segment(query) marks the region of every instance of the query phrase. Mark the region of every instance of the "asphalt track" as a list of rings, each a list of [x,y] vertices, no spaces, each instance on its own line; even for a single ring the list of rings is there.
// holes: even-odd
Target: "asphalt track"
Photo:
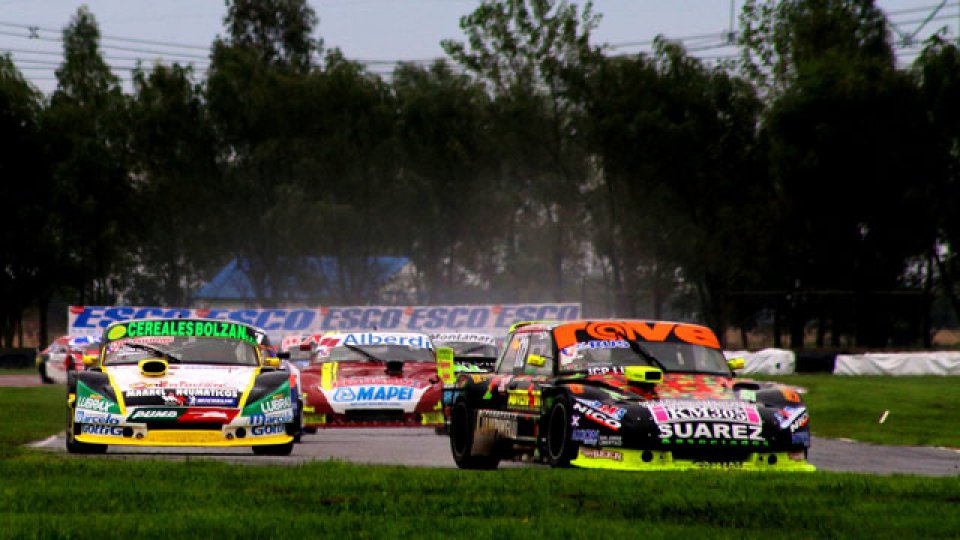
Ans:
[[[162,458],[176,460],[206,458],[245,463],[294,464],[318,460],[337,460],[356,463],[451,468],[455,466],[450,453],[448,438],[429,429],[417,428],[349,428],[343,429],[322,430],[315,434],[303,436],[302,442],[295,447],[291,457],[254,456],[249,448],[223,449],[199,448],[162,448],[110,447],[107,455],[123,459]],[[821,471],[938,476],[960,476],[960,449],[874,445],[847,440],[813,437],[809,460]],[[0,386],[32,386],[38,384],[37,375],[1,375]],[[62,434],[32,443],[33,447],[55,452],[65,452],[65,442]],[[542,466],[528,463],[508,462],[501,467]]]
[[[275,457],[253,456],[248,448],[227,449],[110,447],[107,456],[136,459],[159,457],[176,460],[194,459],[199,457],[245,463],[294,464],[317,460],[337,460],[356,463],[449,468],[455,467],[449,448],[448,438],[429,429],[407,428],[350,428],[323,431],[305,436],[289,457]],[[874,445],[843,440],[828,439],[813,437],[809,459],[820,471],[849,472],[876,474],[905,474],[931,476],[960,476],[960,450],[923,447],[901,447]],[[33,444],[34,447],[65,453],[63,434]],[[502,463],[501,467],[543,466],[517,462]]]

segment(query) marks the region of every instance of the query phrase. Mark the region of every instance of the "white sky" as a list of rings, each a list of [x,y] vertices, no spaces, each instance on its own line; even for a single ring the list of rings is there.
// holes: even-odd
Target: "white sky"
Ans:
[[[50,93],[56,86],[54,72],[61,59],[60,31],[80,5],[87,4],[100,24],[103,52],[117,74],[126,81],[137,57],[149,64],[158,58],[168,62],[193,63],[201,74],[207,64],[207,49],[216,35],[223,32],[222,21],[226,8],[222,0],[0,0],[0,53],[10,52],[25,75],[44,92]],[[326,47],[340,47],[348,58],[366,61],[422,60],[443,56],[439,41],[446,38],[462,39],[458,18],[472,11],[479,0],[309,0],[319,18],[318,32]],[[734,49],[722,47],[725,32],[730,28],[731,1],[737,14],[744,0],[594,0],[594,11],[603,16],[594,36],[596,43],[633,44],[615,49],[619,52],[635,52],[648,49],[646,43],[658,34],[682,39],[692,53],[708,59],[734,54]],[[877,0],[877,4],[887,12],[901,34],[917,34],[918,42],[939,28],[947,26],[950,38],[956,38],[960,23],[960,0]],[[128,41],[128,37],[195,47],[179,48]],[[900,61],[909,62],[920,48],[900,48]],[[390,72],[388,64],[370,64],[371,71]],[[921,23],[942,4],[939,13],[925,25]],[[33,39],[25,26],[40,27]]]

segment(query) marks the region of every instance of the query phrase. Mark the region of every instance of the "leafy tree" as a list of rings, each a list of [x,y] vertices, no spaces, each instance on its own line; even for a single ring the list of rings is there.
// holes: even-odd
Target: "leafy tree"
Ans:
[[[960,243],[960,212],[956,206],[960,198],[960,104],[955,97],[960,94],[960,48],[938,36],[934,36],[925,46],[923,51],[912,67],[930,123],[930,129],[933,134],[939,159],[937,163],[943,170],[942,182],[931,194],[930,207],[937,220],[939,244],[930,250],[930,258],[936,264],[943,287],[956,318],[960,319],[960,301],[956,291],[959,260],[956,253]]]
[[[828,3],[828,10],[818,4],[801,2],[779,28],[779,36],[792,36],[790,51],[806,51],[793,57],[790,82],[773,102],[764,124],[769,143],[771,172],[778,193],[775,202],[781,216],[774,228],[785,240],[774,255],[774,266],[765,270],[774,280],[772,288],[790,291],[788,315],[792,347],[801,348],[810,319],[832,319],[832,336],[849,335],[860,345],[885,345],[898,327],[908,326],[899,340],[917,339],[921,331],[908,319],[898,318],[897,313],[916,313],[919,308],[905,304],[894,293],[905,287],[905,271],[911,258],[926,253],[933,244],[933,226],[922,209],[937,174],[932,167],[936,158],[916,86],[907,76],[895,70],[890,47],[878,42],[886,36],[885,27],[870,3],[850,2]],[[812,291],[853,291],[853,297],[827,305]],[[850,28],[851,23],[857,30],[852,36],[823,37],[842,33],[835,28]]]
[[[77,300],[81,303],[112,303],[123,288],[123,270],[129,262],[130,245],[135,235],[126,225],[130,222],[132,186],[127,169],[128,147],[124,128],[126,121],[126,102],[117,79],[106,64],[99,49],[99,30],[94,17],[86,7],[81,7],[63,32],[64,62],[57,70],[58,86],[44,115],[43,123],[52,159],[56,195],[53,206],[60,219],[60,234],[69,275],[75,276],[69,285],[78,292]]]
[[[323,70],[310,64],[310,56],[318,47],[309,37],[316,19],[303,2],[238,3],[232,4],[227,20],[232,35],[215,43],[207,88],[211,116],[221,139],[221,163],[229,212],[223,213],[226,244],[250,277],[259,303],[264,304],[289,299],[318,302],[331,291],[363,302],[369,296],[368,279],[379,270],[370,261],[396,236],[384,183],[395,178],[392,139],[395,114],[388,86],[334,49],[326,55]],[[318,275],[305,260],[323,254],[333,255],[341,267],[336,283],[326,283],[331,276]]]
[[[315,56],[322,49],[322,42],[311,36],[318,22],[315,12],[305,0],[227,0],[228,13],[224,21],[229,34],[229,42],[233,45],[253,52],[262,63],[300,73],[308,73],[316,60]]]
[[[747,76],[762,88],[778,93],[794,81],[808,64],[834,60],[842,62],[866,60],[884,62],[893,67],[895,61],[885,15],[875,4],[874,0],[745,0],[740,17],[741,66]]]
[[[591,193],[591,213],[598,233],[597,250],[607,260],[613,290],[618,292],[615,312],[630,316],[645,312],[661,318],[669,300],[681,302],[684,290],[694,294],[695,304],[689,307],[722,333],[731,301],[726,293],[754,285],[753,258],[765,241],[761,227],[752,228],[738,218],[744,213],[763,217],[763,203],[770,194],[760,165],[756,127],[762,106],[751,85],[718,69],[708,69],[675,44],[658,39],[654,56],[607,58],[582,89],[588,112],[591,147],[599,158],[602,180]],[[647,292],[648,307],[640,305],[641,292]]]
[[[506,203],[517,210],[503,224],[507,234],[502,252],[495,254],[501,266],[499,272],[505,279],[501,286],[512,298],[523,299],[551,297],[557,299],[572,295],[572,281],[564,277],[578,265],[581,236],[576,228],[566,225],[583,217],[583,207],[577,193],[589,179],[589,163],[577,128],[578,104],[569,98],[569,80],[576,73],[589,68],[598,51],[590,45],[590,34],[599,19],[592,14],[592,4],[588,1],[583,10],[565,0],[484,0],[471,14],[462,18],[460,24],[467,36],[467,43],[446,40],[442,44],[447,53],[487,84],[495,98],[494,107],[495,132],[500,134],[501,176],[513,198]]]
[[[399,179],[395,132],[397,120],[396,101],[390,86],[355,62],[346,60],[338,50],[326,54],[324,72],[318,76],[317,93],[312,107],[315,120],[315,171],[311,187],[312,199],[322,206],[319,214],[325,218],[323,239],[314,238],[314,244],[338,262],[337,283],[332,287],[335,301],[366,303],[376,301],[376,292],[369,287],[381,271],[374,258],[382,255],[405,256],[410,254],[402,242],[406,237],[403,232],[408,226],[401,206],[403,187]]]
[[[0,344],[12,348],[15,337],[19,335],[22,343],[22,322],[24,310],[37,302],[45,308],[54,282],[59,276],[55,276],[57,249],[57,239],[54,235],[55,216],[47,210],[53,195],[50,174],[45,155],[40,123],[43,104],[41,94],[23,78],[9,55],[0,55],[0,179],[0,199],[7,202],[5,213],[6,227],[0,228],[0,298]],[[45,324],[41,324],[41,340],[46,343]],[[45,309],[41,309],[40,314],[45,315]]]
[[[491,189],[494,179],[491,170],[490,100],[483,87],[466,75],[456,73],[447,62],[439,61],[428,68],[402,64],[394,73],[393,85],[398,107],[397,132],[399,159],[402,164],[398,187],[410,197],[403,201],[409,224],[404,244],[411,246],[410,254],[421,277],[421,288],[426,294],[420,301],[436,303],[477,300],[480,296],[468,289],[483,287],[478,278],[484,272],[485,256],[498,244],[502,233],[495,224],[504,217],[504,205],[497,204],[500,189]]]
[[[133,274],[127,300],[132,303],[178,306],[189,305],[191,291],[224,262],[227,254],[222,248],[222,237],[216,227],[215,213],[219,211],[222,195],[218,169],[216,139],[200,86],[194,82],[191,69],[174,64],[170,66],[157,65],[149,72],[142,70],[134,71],[134,95],[132,99],[129,124],[133,171],[137,178],[135,207],[139,210],[131,225],[142,232],[145,240],[135,246],[139,271]]]

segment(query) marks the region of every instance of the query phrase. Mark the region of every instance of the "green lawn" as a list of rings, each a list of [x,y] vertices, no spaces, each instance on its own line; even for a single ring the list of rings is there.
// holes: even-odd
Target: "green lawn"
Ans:
[[[38,367],[27,367],[25,368],[0,368],[0,375],[37,375],[39,381]]]
[[[810,412],[812,433],[819,436],[836,438],[843,437],[861,441],[892,445],[908,445],[960,447],[960,377],[926,376],[837,376],[824,374],[810,375],[777,376],[775,380],[804,387],[808,390],[804,397]],[[890,411],[884,423],[878,423],[885,409]]]
[[[643,474],[535,468],[480,472],[364,466],[319,461],[301,466],[234,465],[199,459],[181,462],[62,457],[28,453],[0,462],[4,483],[0,493],[0,537],[18,538],[41,537],[106,538],[127,537],[254,538],[333,537],[364,538],[513,538],[530,537],[597,538],[811,538],[820,537],[921,538],[954,537],[960,528],[960,478],[875,477],[846,474],[653,473]]]
[[[43,439],[64,429],[66,392],[64,385],[46,385],[37,387],[15,388],[0,388],[0,459],[11,453],[19,451],[18,446],[33,441]]]
[[[27,450],[17,446],[63,429],[63,387],[16,388],[0,388],[0,538],[315,538],[601,538],[957,538],[960,527],[960,477],[939,478],[821,473],[809,474],[759,474],[728,472],[643,473],[530,468],[472,471],[355,465],[335,462],[315,462],[298,466],[236,465],[196,457],[182,462],[119,459],[115,457],[72,456]],[[789,382],[806,386],[815,418],[820,408],[826,411],[816,430],[835,425],[832,396],[865,392],[884,393],[884,383],[804,376],[788,378]],[[926,397],[925,381],[911,380],[893,384],[922,387],[903,395]],[[890,422],[891,429],[913,434],[912,427]],[[956,432],[958,421],[943,414],[948,427]],[[835,393],[837,385],[848,388],[847,393]]]

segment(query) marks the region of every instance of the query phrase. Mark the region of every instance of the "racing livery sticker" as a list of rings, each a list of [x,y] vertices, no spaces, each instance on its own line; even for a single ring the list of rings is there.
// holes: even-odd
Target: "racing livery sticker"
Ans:
[[[257,337],[253,329],[249,326],[223,321],[166,320],[162,321],[146,320],[136,320],[125,324],[120,324],[110,328],[106,336],[108,341],[114,341],[126,338],[135,338],[161,336],[184,337],[205,337],[243,340],[253,344],[258,344]]]
[[[145,405],[150,406],[164,405],[178,407],[236,407],[243,392],[249,385],[258,368],[243,366],[232,366],[226,369],[219,366],[187,365],[171,365],[166,377],[161,380],[144,377],[136,365],[118,365],[109,370],[127,406]]]
[[[392,334],[376,333],[351,333],[340,336],[340,344],[344,346],[387,345],[398,345],[416,348],[432,349],[433,345],[429,338],[423,334],[404,334],[398,333]]]
[[[621,452],[590,448],[581,448],[580,452],[584,457],[592,459],[607,459],[617,461],[623,461],[623,455]]]
[[[621,421],[625,411],[621,408],[602,406],[599,401],[585,400],[580,398],[576,398],[572,405],[573,410],[581,414],[588,419],[596,423],[604,426],[612,430],[619,430],[622,425]]]
[[[380,404],[384,402],[399,401],[409,401],[413,399],[413,388],[408,386],[384,385],[351,385],[349,386],[341,386],[334,392],[333,401],[339,403],[346,402],[353,403],[357,402],[362,403]]]
[[[434,342],[444,342],[442,343],[456,342],[477,343],[496,346],[497,342],[493,336],[485,334],[475,333],[434,333],[429,335]]]
[[[157,407],[155,408],[138,408],[129,415],[127,419],[130,422],[142,422],[165,421],[177,421],[183,411],[177,408],[165,407]]]
[[[541,406],[541,391],[535,390],[531,385],[528,389],[508,390],[508,408],[531,410],[539,410]]]
[[[289,381],[285,381],[281,386],[263,398],[247,405],[243,410],[243,416],[250,416],[262,414],[283,413],[292,409],[292,402]]]
[[[77,382],[76,408],[102,413],[109,413],[120,414],[120,409],[119,404],[92,390],[82,381]]]
[[[373,379],[358,378],[337,381],[336,385],[329,389],[320,388],[334,413],[343,414],[349,410],[385,408],[394,409],[400,409],[407,413],[413,412],[420,401],[429,388],[429,384],[421,381],[407,380],[397,378],[391,379]]]
[[[123,428],[118,426],[98,424],[83,424],[80,429],[81,434],[86,435],[91,435],[115,437],[123,437]]]
[[[491,432],[510,439],[516,438],[518,430],[518,418],[516,413],[488,410],[479,410],[477,413],[477,432]]]
[[[716,349],[720,348],[719,341],[711,330],[705,327],[693,324],[664,322],[649,323],[638,321],[602,321],[600,322],[579,322],[560,325],[553,329],[554,335],[558,349],[564,349],[580,342],[630,340],[660,342],[669,341],[690,343]]]
[[[97,424],[112,425],[116,425],[120,424],[120,417],[108,413],[106,414],[97,413],[82,409],[75,409],[74,418],[75,423]]]
[[[675,440],[679,442],[694,439],[732,441],[749,441],[766,442],[762,435],[762,421],[756,405],[737,401],[659,400],[641,404],[648,409],[659,430],[659,437],[665,441]]]

